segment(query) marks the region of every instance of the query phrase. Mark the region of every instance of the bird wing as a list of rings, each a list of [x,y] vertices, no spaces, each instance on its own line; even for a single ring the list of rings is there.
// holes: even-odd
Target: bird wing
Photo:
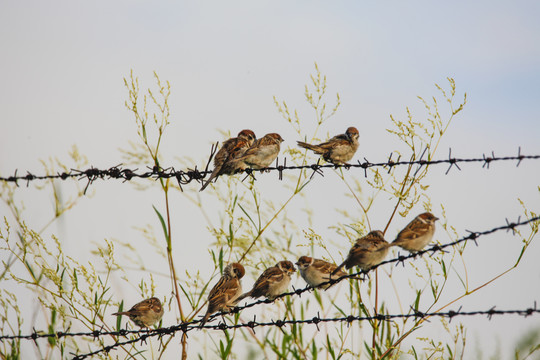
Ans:
[[[274,283],[282,281],[284,277],[283,271],[278,268],[274,266],[269,268],[265,270],[257,280],[254,285],[251,291],[251,297],[259,297],[265,295],[268,291],[269,287]]]
[[[214,158],[214,168],[209,178],[203,185],[199,191],[203,191],[211,182],[213,180],[227,171],[226,166],[225,166],[227,162],[238,143],[240,139],[236,138],[230,138],[224,142],[221,148],[216,154]]]
[[[257,139],[249,148],[245,150],[241,157],[237,157],[237,159],[241,160],[247,157],[247,156],[256,154],[260,149],[262,145],[263,146],[267,144],[266,143],[264,136],[263,138]]]
[[[241,139],[239,139],[236,143],[229,151],[229,156],[227,160],[228,161],[230,161],[236,159],[240,157],[250,148],[249,143],[248,141]]]
[[[428,226],[422,222],[417,220],[413,220],[411,223],[398,234],[397,239],[415,239],[423,235],[427,232],[428,228]]]
[[[127,311],[115,313],[112,315],[126,315],[132,317],[137,317],[145,313],[146,312],[151,309],[151,305],[146,302],[144,303],[139,303],[133,306],[132,308]]]
[[[214,159],[214,166],[217,167],[221,167],[224,162],[229,158],[230,152],[234,149],[238,142],[238,138],[231,138],[225,141],[220,149],[217,153]]]
[[[239,283],[237,279],[226,276],[222,276],[219,281],[212,289],[209,294],[208,300],[209,304],[209,309],[218,309],[227,304],[233,298],[237,295],[239,287]]]
[[[142,314],[140,313],[145,313],[151,310],[153,310],[154,306],[154,304],[149,302],[143,302],[145,303],[140,303],[133,307],[130,311],[133,313]]]
[[[312,265],[313,266],[323,274],[327,275],[326,279],[329,280],[331,274],[332,278],[338,278],[349,274],[345,273],[341,268],[337,270],[335,270],[339,267],[337,265],[320,259],[315,259]]]
[[[328,140],[328,142],[337,141],[345,141],[349,142],[349,137],[345,134],[340,134],[338,135],[337,135]]]
[[[320,147],[327,150],[333,149],[339,146],[346,145],[344,146],[349,146],[350,144],[349,138],[345,134],[341,134],[336,136],[335,136],[323,143],[319,144],[319,148]]]
[[[226,174],[231,175],[235,173],[238,169],[239,162],[238,161],[245,153],[249,148],[249,143],[243,139],[239,139],[237,143],[233,147],[229,149],[228,157],[221,167],[220,174]]]
[[[355,251],[365,250],[366,251],[371,251],[376,250],[376,244],[373,240],[367,239],[359,239],[354,245],[351,250],[355,249]]]
[[[328,274],[334,271],[337,267],[337,265],[328,262],[320,259],[315,259],[312,265],[314,268],[325,274]]]
[[[225,282],[227,282],[228,278],[227,276],[221,276],[218,282],[210,291],[208,298],[209,300],[216,297],[222,290],[220,289],[223,289]]]

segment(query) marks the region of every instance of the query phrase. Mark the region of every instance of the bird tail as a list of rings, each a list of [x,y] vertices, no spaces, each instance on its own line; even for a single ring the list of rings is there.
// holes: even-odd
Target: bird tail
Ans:
[[[200,323],[199,326],[199,328],[202,328],[208,320],[211,314],[210,311],[207,311]]]
[[[201,191],[203,191],[210,183],[213,180],[218,176],[218,171],[216,168],[212,173],[209,178],[203,185],[200,190]]]
[[[344,276],[348,275],[349,274],[343,275],[335,274],[331,273],[329,277],[325,278],[325,281],[337,280],[343,277]],[[358,276],[353,276],[355,277],[347,277],[346,280],[358,280],[360,281],[364,280],[363,278]],[[324,289],[327,290],[331,287],[338,283],[333,283],[324,286]],[[338,269],[335,271],[339,271],[339,269]]]
[[[345,260],[342,264],[337,267],[330,275],[330,277],[331,277],[336,274],[346,265],[347,261]]]
[[[317,145],[314,145],[307,143],[299,141],[297,141],[298,146],[300,146],[300,147],[314,151],[316,153],[320,154],[323,152],[321,148]]]
[[[125,316],[129,315],[129,312],[119,312],[111,314],[117,316],[125,315],[127,315]]]
[[[247,292],[241,295],[237,298],[234,301],[235,304],[237,304],[242,300],[250,296],[251,294],[251,292]]]
[[[398,246],[400,245],[400,241],[397,239],[396,239],[387,245],[389,246],[387,247]]]

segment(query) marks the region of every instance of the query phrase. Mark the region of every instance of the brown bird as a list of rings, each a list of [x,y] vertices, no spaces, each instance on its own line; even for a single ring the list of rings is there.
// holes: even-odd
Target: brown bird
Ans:
[[[208,308],[206,313],[201,321],[200,326],[201,328],[212,314],[219,311],[228,311],[236,304],[236,300],[241,293],[242,295],[242,288],[240,280],[245,275],[245,269],[240,263],[231,263],[224,268],[223,273],[217,284],[210,291],[208,298]]]
[[[242,130],[236,138],[231,138],[225,141],[220,149],[217,153],[214,159],[214,168],[208,180],[203,185],[199,191],[203,191],[210,183],[214,179],[221,175],[231,175],[241,169],[237,167],[243,165],[242,163],[234,163],[234,160],[242,156],[251,146],[256,139],[255,134],[250,130]]]
[[[293,263],[289,261],[279,261],[276,265],[265,270],[256,281],[252,289],[248,292],[241,295],[237,300],[238,302],[247,297],[257,298],[261,297],[265,297],[270,300],[274,300],[278,296],[286,292],[291,279],[290,275],[296,271]]]
[[[327,282],[331,279],[337,279],[348,274],[341,270],[340,270],[333,274],[333,272],[338,266],[334,264],[321,259],[317,259],[307,256],[301,256],[296,263],[298,267],[300,274],[309,286],[315,288],[322,284]],[[327,284],[322,287],[325,291],[333,284]]]
[[[428,211],[419,215],[408,224],[404,229],[400,231],[396,239],[389,246],[399,246],[410,252],[417,252],[422,250],[432,240],[435,230],[435,222],[439,219]]]
[[[280,144],[284,141],[280,135],[276,133],[270,133],[255,141],[249,149],[245,151],[244,155],[234,160],[234,163],[243,163],[242,165],[238,165],[238,167],[257,169],[262,169],[271,165],[277,157],[280,151]]]
[[[146,299],[134,305],[130,310],[123,312],[119,312],[112,314],[118,316],[125,315],[129,317],[137,326],[142,327],[149,327],[160,321],[164,313],[163,307],[159,299],[155,297],[151,297],[153,298]]]
[[[332,272],[332,274],[336,274],[344,266],[348,269],[354,266],[358,266],[363,270],[368,270],[372,267],[382,262],[386,256],[390,245],[384,238],[383,232],[375,230],[361,238],[357,239],[355,245],[351,248],[345,261]]]
[[[314,145],[299,141],[297,141],[298,146],[314,151],[316,154],[321,155],[325,161],[338,165],[345,164],[352,159],[358,148],[359,144],[358,142],[359,134],[358,130],[354,127],[349,127],[345,134],[341,134],[334,137],[327,141],[317,145]]]

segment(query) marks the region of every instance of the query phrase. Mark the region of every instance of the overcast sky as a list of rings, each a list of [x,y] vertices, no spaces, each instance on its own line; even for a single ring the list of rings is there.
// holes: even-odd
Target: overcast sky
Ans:
[[[130,113],[123,107],[126,96],[123,80],[132,69],[140,79],[142,88],[153,86],[152,71],[171,83],[171,124],[162,148],[166,165],[174,166],[175,157],[191,157],[201,166],[212,142],[223,140],[220,130],[235,132],[250,127],[258,136],[277,131],[285,138],[285,146],[294,146],[296,135],[275,109],[273,95],[297,109],[307,119],[311,112],[302,98],[315,62],[327,77],[330,103],[338,91],[343,105],[335,117],[323,126],[320,137],[342,133],[349,125],[359,128],[361,144],[355,160],[385,161],[394,145],[389,145],[390,113],[403,120],[408,105],[420,120],[425,113],[416,96],[430,98],[437,94],[434,83],[447,86],[446,77],[455,78],[460,101],[466,91],[469,104],[451,126],[439,149],[438,158],[447,156],[449,146],[457,157],[479,157],[494,150],[496,155],[529,154],[540,154],[540,3],[536,1],[226,1],[52,1],[5,1],[0,2],[0,175],[7,176],[15,171],[41,173],[40,159],[57,156],[64,159],[74,143],[95,167],[110,167],[122,162],[118,148],[126,148],[129,140],[136,140],[136,129]],[[490,171],[470,164],[445,176],[446,168],[433,168],[429,193],[437,210],[444,203],[449,221],[463,235],[465,229],[483,230],[504,224],[505,217],[515,221],[522,209],[516,199],[521,198],[531,210],[540,211],[539,181],[540,167],[536,161],[525,161],[517,169],[514,164],[492,164]],[[163,206],[158,193],[140,193],[129,185],[111,181],[94,184],[95,197],[83,201],[63,224],[51,230],[62,235],[67,249],[83,260],[91,245],[78,247],[77,241],[87,244],[109,238],[141,237],[131,227],[145,223],[157,224],[151,205]],[[500,281],[500,285],[471,300],[469,310],[490,308],[524,308],[539,300],[540,270],[532,255],[539,252],[540,246],[531,247],[522,267]],[[526,329],[540,326],[538,319],[501,319],[471,325],[470,337],[487,355],[510,326],[516,336],[501,342],[505,352]],[[189,236],[201,238],[190,254],[177,250],[179,262],[187,267],[210,261],[206,249],[213,240],[199,212],[190,223],[179,225]],[[23,192],[20,196],[25,200],[30,225],[40,229],[50,216],[51,198]],[[506,261],[508,252],[485,246],[471,251],[472,262],[471,275],[481,281],[493,273],[483,267],[484,258],[497,263]],[[326,177],[314,181],[311,206],[318,209],[333,198]],[[180,219],[195,212],[179,200],[173,205]],[[337,216],[333,210],[321,219],[333,219]],[[212,203],[211,195],[204,193],[201,200]],[[306,136],[314,130],[314,124],[305,128]],[[408,221],[400,218],[395,224],[396,228]],[[163,292],[169,294],[168,282],[163,283]],[[319,231],[325,232],[330,224],[322,224]],[[389,212],[380,215],[382,225]],[[197,185],[186,190],[196,192]]]

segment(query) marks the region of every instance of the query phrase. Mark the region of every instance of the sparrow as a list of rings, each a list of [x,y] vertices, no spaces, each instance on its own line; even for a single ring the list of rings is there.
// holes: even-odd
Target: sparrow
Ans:
[[[238,263],[231,263],[224,268],[223,273],[217,284],[210,291],[208,298],[208,308],[206,313],[201,321],[200,326],[201,328],[212,314],[219,311],[227,311],[236,304],[236,300],[241,293],[242,295],[242,288],[240,280],[244,276],[245,272],[244,267]]]
[[[315,288],[322,284],[327,282],[331,279],[337,279],[348,274],[341,270],[340,270],[333,274],[333,272],[337,267],[336,265],[321,259],[317,259],[307,256],[301,256],[296,263],[299,270],[300,274],[309,286]],[[327,284],[322,287],[326,290],[333,284]]]
[[[399,246],[410,252],[417,252],[421,250],[432,240],[435,230],[435,223],[438,218],[429,212],[426,212],[419,215],[407,225],[404,229],[400,231],[396,239],[389,246]]]
[[[384,238],[383,232],[376,230],[369,233],[363,237],[356,240],[356,242],[350,250],[348,255],[344,262],[333,271],[331,275],[335,274],[345,266],[348,269],[354,266],[358,266],[363,270],[368,270],[372,267],[382,262],[386,256],[390,245]]]
[[[146,299],[134,305],[130,310],[123,312],[119,312],[111,314],[118,316],[125,315],[129,317],[137,326],[142,327],[149,327],[160,321],[164,313],[163,307],[159,299],[155,297],[151,297],[153,298]]]
[[[280,135],[276,133],[269,133],[254,142],[248,150],[240,157],[234,160],[235,163],[244,163],[238,167],[249,167],[253,169],[261,169],[266,168],[272,164],[279,154],[280,148],[280,144],[284,141]]]
[[[286,291],[291,279],[290,275],[296,271],[293,263],[289,261],[279,261],[276,265],[265,270],[256,281],[252,289],[238,297],[237,302],[238,302],[247,297],[257,298],[261,297],[265,297],[270,300],[274,300],[278,296],[282,294]]]
[[[256,139],[255,134],[250,130],[242,130],[236,138],[231,138],[225,141],[220,149],[217,153],[214,159],[214,168],[208,180],[203,185],[199,191],[203,191],[210,183],[214,179],[221,175],[233,175],[237,170],[241,170],[236,166],[243,166],[243,163],[237,163],[233,165],[234,159],[241,157],[251,146]]]
[[[300,147],[314,151],[316,154],[321,155],[325,161],[330,162],[337,165],[344,164],[351,160],[358,148],[359,144],[358,142],[359,134],[358,130],[354,127],[349,127],[346,131],[346,133],[335,136],[326,142],[316,145],[309,144],[304,142],[298,141],[297,142]]]

